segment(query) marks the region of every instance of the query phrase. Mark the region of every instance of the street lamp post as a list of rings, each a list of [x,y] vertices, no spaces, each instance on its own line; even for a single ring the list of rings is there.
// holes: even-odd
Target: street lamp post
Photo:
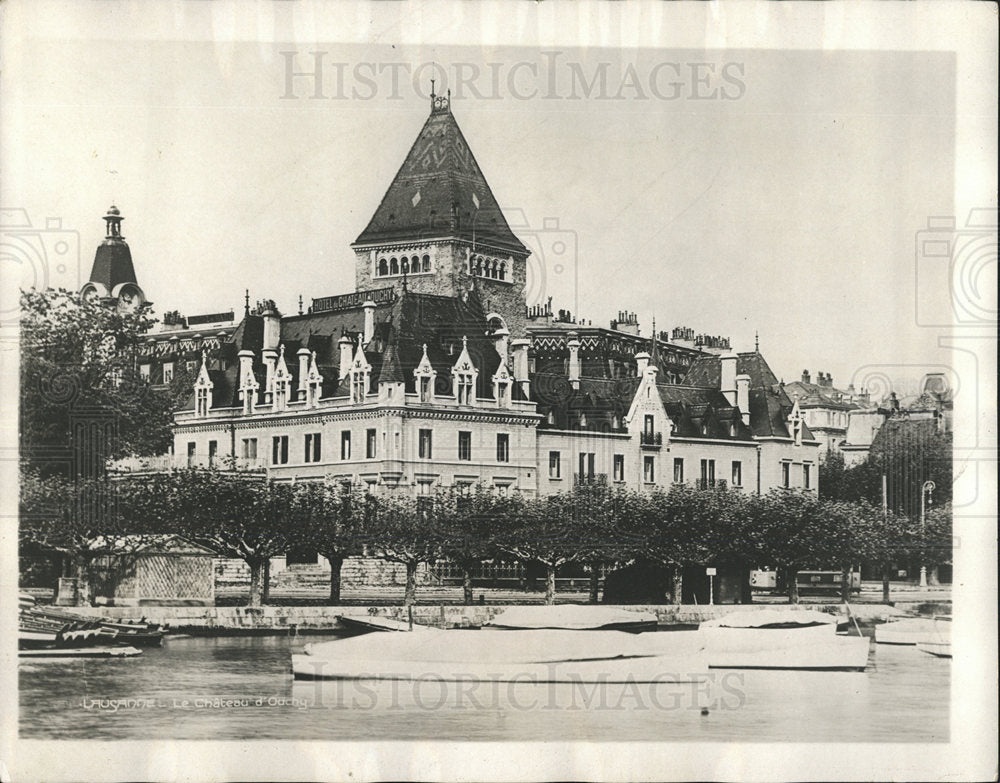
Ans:
[[[925,520],[926,506],[926,501],[931,493],[932,494],[936,486],[935,481],[929,480],[923,483],[921,489],[920,510],[921,532],[921,541],[922,545],[921,550],[920,579],[920,587],[927,587],[926,548],[926,524]]]

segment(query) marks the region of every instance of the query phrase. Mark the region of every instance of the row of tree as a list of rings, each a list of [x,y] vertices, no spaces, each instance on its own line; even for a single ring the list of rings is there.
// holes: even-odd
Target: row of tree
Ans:
[[[83,597],[91,560],[100,556],[126,554],[151,537],[172,534],[206,545],[223,557],[240,558],[250,566],[250,606],[267,601],[269,560],[293,549],[313,549],[331,563],[330,603],[340,601],[340,568],[347,557],[366,554],[403,564],[406,570],[406,604],[415,601],[417,567],[447,558],[464,573],[465,601],[472,602],[472,575],[483,562],[516,559],[545,567],[547,603],[554,600],[557,568],[575,562],[591,565],[591,598],[596,601],[599,566],[644,561],[667,567],[674,573],[673,600],[680,602],[682,568],[702,564],[747,568],[767,566],[784,571],[791,600],[797,600],[794,575],[800,569],[845,569],[863,560],[884,566],[908,557],[932,563],[950,559],[951,536],[950,507],[938,507],[922,524],[869,503],[821,500],[812,493],[781,491],[759,496],[723,488],[702,490],[682,485],[646,493],[603,484],[581,484],[564,493],[545,497],[501,496],[481,485],[467,492],[445,487],[431,495],[414,497],[401,491],[375,496],[358,487],[325,482],[281,482],[216,470],[189,470],[123,478],[68,481],[27,475],[21,481],[21,551],[60,552],[73,558]]]

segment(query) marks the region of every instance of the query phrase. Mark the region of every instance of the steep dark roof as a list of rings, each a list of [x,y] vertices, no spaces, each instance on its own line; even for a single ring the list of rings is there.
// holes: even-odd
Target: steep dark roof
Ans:
[[[751,428],[744,425],[739,409],[731,405],[726,397],[719,390],[700,387],[690,387],[662,384],[657,384],[657,389],[667,414],[676,428],[673,434],[679,437],[708,437],[720,439],[749,439],[752,433]]]
[[[451,236],[493,244],[520,253],[526,252],[525,247],[512,232],[447,103],[441,108],[434,108],[366,228],[356,240],[357,245],[409,239]]]
[[[584,377],[579,380],[579,389],[574,389],[565,374],[544,372],[537,372],[530,375],[531,398],[537,403],[537,412],[544,417],[540,427],[605,431],[615,431],[615,419],[619,430],[623,431],[624,419],[630,407],[640,380],[636,378],[609,379]],[[580,423],[581,415],[585,416],[585,424]],[[547,423],[550,415],[554,419],[553,423]]]
[[[125,282],[137,284],[136,277],[129,247],[125,241],[118,237],[108,237],[98,246],[89,280],[100,283],[110,292],[117,285]]]
[[[793,407],[792,401],[760,353],[755,351],[737,354],[736,373],[750,376],[750,427],[755,437],[791,437],[785,420]],[[721,361],[718,355],[700,356],[692,365],[683,381],[683,385],[719,389],[721,385]],[[803,421],[803,439],[812,440],[813,435]]]
[[[844,399],[844,393],[832,387],[800,381],[794,381],[785,385],[786,393],[793,399],[797,399],[801,407],[818,407],[842,410],[850,410],[861,407],[848,399]]]

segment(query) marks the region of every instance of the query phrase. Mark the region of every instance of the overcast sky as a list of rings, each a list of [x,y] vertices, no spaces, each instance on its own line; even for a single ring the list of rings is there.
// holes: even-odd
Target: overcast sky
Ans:
[[[139,281],[159,312],[242,311],[243,293],[276,299],[282,312],[295,312],[298,300],[354,290],[352,242],[366,224],[428,115],[430,78],[453,88],[453,111],[514,231],[536,251],[529,300],[543,299],[603,326],[620,310],[637,311],[644,332],[681,325],[731,339],[736,350],[750,350],[759,330],[761,349],[778,376],[794,381],[804,368],[831,372],[838,386],[888,368],[912,388],[914,377],[943,363],[935,331],[917,326],[914,238],[930,216],[953,214],[956,65],[953,54],[928,52],[648,49],[377,45],[182,42],[32,39],[20,55],[35,64],[7,97],[7,131],[5,207],[25,208],[36,227],[53,215],[79,234],[80,280],[51,271],[51,281],[85,281],[104,227],[101,217],[112,202],[120,206]],[[321,51],[322,99],[312,76],[289,77],[288,70],[313,71]]]

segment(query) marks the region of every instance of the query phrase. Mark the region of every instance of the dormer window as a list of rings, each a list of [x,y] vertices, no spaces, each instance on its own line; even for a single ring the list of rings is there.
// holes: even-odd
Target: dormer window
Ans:
[[[427,355],[427,347],[424,343],[422,357],[417,367],[414,371],[419,401],[426,403],[433,402],[436,373],[431,364]]]
[[[512,399],[512,377],[508,369],[505,361],[501,361],[497,371],[492,378],[493,384],[494,397],[499,408],[507,408],[511,407]]]
[[[195,395],[195,415],[200,418],[208,417],[211,406],[211,393],[214,386],[207,369],[207,355],[204,351],[201,367],[198,376],[194,385]]]
[[[367,361],[361,342],[362,339],[359,335],[357,349],[349,370],[350,382],[350,398],[353,403],[363,402],[368,392],[370,381],[371,366]]]
[[[275,370],[273,382],[273,410],[284,410],[289,402],[291,390],[291,375],[288,371],[284,356],[285,350],[285,346],[281,345],[277,366]]]
[[[475,391],[478,372],[469,355],[467,347],[467,338],[463,336],[463,346],[462,351],[452,370],[454,394],[458,405],[474,405],[476,400]]]

